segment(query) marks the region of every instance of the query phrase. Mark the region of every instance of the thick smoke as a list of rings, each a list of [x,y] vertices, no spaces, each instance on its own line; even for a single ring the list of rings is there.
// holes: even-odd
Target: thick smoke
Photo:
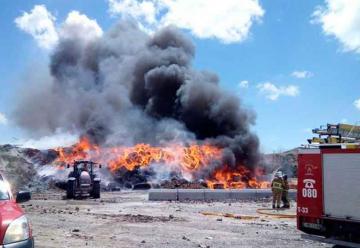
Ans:
[[[220,89],[218,77],[214,73],[192,69],[191,63],[195,52],[193,44],[174,27],[167,27],[150,36],[139,30],[134,23],[122,22],[100,37],[96,36],[89,38],[78,25],[75,32],[71,27],[63,28],[64,33],[50,59],[50,75],[44,77],[46,82],[39,87],[28,91],[17,107],[15,115],[19,125],[34,133],[45,135],[61,130],[87,135],[94,142],[101,145],[131,145],[141,142],[159,145],[174,141],[186,144],[191,141],[206,142],[225,148],[223,164],[230,166],[243,165],[251,167],[258,163],[258,138],[250,132],[250,127],[254,122],[254,114],[243,107],[238,97]]]

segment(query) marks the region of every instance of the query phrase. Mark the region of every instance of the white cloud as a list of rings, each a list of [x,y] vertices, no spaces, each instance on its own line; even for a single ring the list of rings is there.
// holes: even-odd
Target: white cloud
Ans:
[[[196,37],[203,38],[215,38],[225,43],[241,42],[247,38],[253,23],[260,21],[265,12],[257,0],[225,0],[221,1],[213,0],[146,0],[142,1],[132,0],[108,0],[110,13],[114,14],[118,14],[125,17],[131,17],[138,21],[139,25],[145,29],[153,30],[168,25],[174,25],[183,29],[190,30]]]
[[[8,122],[8,120],[4,114],[0,112],[0,125],[6,125]]]
[[[259,88],[260,93],[264,94],[267,99],[275,101],[281,96],[289,96],[293,97],[298,95],[299,94],[299,90],[298,86],[293,85],[283,86],[277,86],[273,84],[271,82],[267,82],[259,84],[257,86],[258,90]]]
[[[134,19],[139,19],[150,24],[152,24],[156,22],[156,17],[157,11],[156,9],[161,6],[158,6],[158,1],[141,1],[141,2],[134,0],[109,0],[109,10],[113,15],[120,14],[126,15],[136,18]]]
[[[304,79],[305,78],[309,78],[313,76],[313,73],[305,70],[301,71],[296,71],[292,72],[292,74],[291,75],[296,78]]]
[[[359,110],[360,110],[360,99],[358,99],[353,102],[353,103],[355,107]]]
[[[15,20],[16,26],[25,32],[30,34],[36,40],[38,44],[41,48],[50,49],[56,44],[58,40],[58,35],[54,23],[56,19],[46,8],[44,5],[35,5],[33,9],[32,9],[30,13],[24,12],[22,16],[17,17]]]
[[[59,31],[60,37],[65,39],[69,38],[73,38],[75,37],[87,41],[92,40],[101,36],[102,36],[103,32],[101,28],[98,24],[96,20],[89,19],[85,14],[81,14],[77,11],[71,11],[68,15],[65,21],[62,25]]]
[[[57,28],[55,25],[56,18],[50,13],[44,5],[35,5],[30,13],[24,12],[22,16],[17,17],[15,20],[17,27],[29,34],[35,39],[39,47],[50,50],[55,47],[59,40],[60,39],[74,38],[75,37],[81,39],[85,42],[96,38],[102,36],[103,32],[96,20],[89,19],[86,15],[82,14],[77,11],[71,11],[64,22]]]
[[[332,36],[339,40],[342,44],[345,51],[352,51],[360,53],[360,0],[326,0],[325,6],[318,6],[313,15],[314,17],[313,22],[321,24],[323,31],[326,35]]]
[[[247,80],[243,80],[239,82],[238,86],[241,88],[248,88],[249,86],[249,82]]]

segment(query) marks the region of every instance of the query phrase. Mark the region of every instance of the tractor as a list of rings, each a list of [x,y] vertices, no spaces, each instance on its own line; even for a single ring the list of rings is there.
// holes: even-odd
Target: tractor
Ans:
[[[80,161],[75,161],[72,165],[68,164],[66,168],[70,168],[72,166],[73,170],[69,173],[68,177],[66,191],[67,189],[67,199],[71,199],[81,197],[87,197],[100,198],[100,179],[94,172],[94,168],[96,164],[100,169],[102,165],[91,161],[86,161],[82,160]]]

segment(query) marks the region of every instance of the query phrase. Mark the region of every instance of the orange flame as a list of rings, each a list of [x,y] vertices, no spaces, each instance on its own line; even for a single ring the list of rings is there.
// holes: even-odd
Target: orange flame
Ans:
[[[71,163],[76,160],[80,160],[87,159],[90,154],[91,158],[94,154],[98,154],[101,152],[100,151],[99,147],[91,143],[89,139],[85,138],[81,138],[79,142],[71,147],[72,148],[59,148],[55,149],[58,153],[58,155],[57,162],[64,163],[66,164]]]
[[[267,181],[261,181],[256,178],[250,170],[243,166],[240,166],[235,172],[233,169],[229,169],[228,166],[225,166],[219,170],[215,171],[213,178],[207,181],[208,187],[213,189],[216,188],[222,188],[226,189],[231,188],[235,189],[252,188],[269,188],[271,184]],[[256,176],[261,176],[260,174]]]
[[[221,162],[223,150],[215,146],[208,144],[191,144],[187,147],[177,143],[172,143],[165,146],[152,146],[148,144],[138,144],[134,146],[100,147],[91,143],[89,139],[82,137],[78,143],[69,148],[60,148],[56,149],[58,153],[57,163],[62,164],[69,164],[76,160],[91,160],[98,163],[106,164],[110,171],[114,172],[122,168],[131,171],[137,168],[147,167],[153,164],[164,164],[180,170],[182,174],[192,175],[215,162]],[[262,174],[261,170],[252,172],[244,166],[240,166],[236,169],[229,169],[228,166],[224,166],[220,169],[216,169],[207,181],[208,188],[215,188],[219,187],[228,188],[266,188],[269,186],[268,182],[255,179]]]

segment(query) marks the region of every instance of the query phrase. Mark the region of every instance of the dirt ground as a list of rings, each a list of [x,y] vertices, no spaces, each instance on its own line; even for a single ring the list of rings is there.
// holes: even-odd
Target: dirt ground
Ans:
[[[139,247],[238,247],[330,247],[326,245],[301,239],[300,234],[296,229],[296,222],[294,218],[280,219],[256,213],[256,209],[265,208],[271,206],[268,200],[256,202],[252,201],[239,202],[151,202],[147,200],[148,194],[144,192],[118,192],[114,193],[103,193],[101,200],[88,199],[84,200],[61,200],[61,194],[57,193],[34,196],[33,200],[22,205],[31,221],[35,238],[36,247]],[[220,216],[221,214],[234,214],[241,217],[239,218]],[[296,208],[292,208],[287,214],[294,214]],[[249,215],[250,219],[240,218]],[[210,213],[216,215],[207,215],[203,213]]]

